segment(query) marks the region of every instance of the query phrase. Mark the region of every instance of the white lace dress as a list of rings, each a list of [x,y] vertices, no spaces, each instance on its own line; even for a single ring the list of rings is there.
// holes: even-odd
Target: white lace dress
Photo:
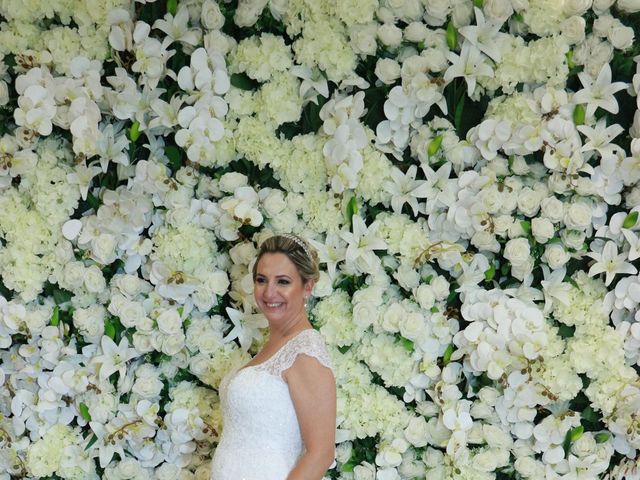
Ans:
[[[220,396],[223,415],[223,429],[221,438],[213,458],[211,480],[285,480],[304,449],[298,422],[287,384],[281,374],[292,365],[299,354],[304,354],[315,358],[327,368],[332,368],[323,337],[314,329],[307,329],[288,340],[275,354],[262,363],[245,367],[230,373],[221,381]]]

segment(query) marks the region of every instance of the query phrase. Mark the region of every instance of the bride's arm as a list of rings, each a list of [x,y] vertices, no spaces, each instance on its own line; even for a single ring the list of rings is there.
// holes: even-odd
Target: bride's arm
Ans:
[[[305,452],[288,476],[286,480],[321,480],[334,459],[335,453],[336,393],[335,380],[332,371],[318,362],[315,358],[301,354],[290,368],[284,372],[283,376],[288,384],[290,393],[296,412],[305,448]]]

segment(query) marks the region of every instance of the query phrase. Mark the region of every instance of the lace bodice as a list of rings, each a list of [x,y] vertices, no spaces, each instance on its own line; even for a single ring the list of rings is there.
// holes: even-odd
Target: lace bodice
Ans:
[[[281,374],[293,365],[299,353],[316,358],[325,367],[332,368],[323,338],[316,330],[307,329],[288,340],[275,354],[260,364],[246,366],[227,375],[221,382],[220,394],[223,417],[223,429],[220,442],[214,454],[211,480],[285,480],[304,448],[294,406],[289,393],[288,386]]]

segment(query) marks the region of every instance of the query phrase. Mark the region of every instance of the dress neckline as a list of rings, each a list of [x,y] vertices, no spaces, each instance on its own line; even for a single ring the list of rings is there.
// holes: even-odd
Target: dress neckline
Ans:
[[[315,331],[315,328],[305,328],[291,337],[282,344],[274,353],[265,360],[262,361],[262,362],[250,365],[245,365],[237,370],[236,373],[237,373],[246,369],[257,367],[261,366],[266,364],[278,356],[290,342],[299,337],[306,332],[311,331]]]

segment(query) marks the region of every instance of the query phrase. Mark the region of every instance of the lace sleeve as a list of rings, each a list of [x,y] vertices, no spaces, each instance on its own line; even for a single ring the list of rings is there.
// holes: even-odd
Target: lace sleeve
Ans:
[[[324,366],[328,368],[334,373],[334,370],[322,335],[316,330],[309,329],[302,332],[296,337],[291,340],[282,350],[280,354],[272,366],[272,373],[281,376],[283,372],[292,366],[299,354],[304,354],[312,357],[316,359]]]

